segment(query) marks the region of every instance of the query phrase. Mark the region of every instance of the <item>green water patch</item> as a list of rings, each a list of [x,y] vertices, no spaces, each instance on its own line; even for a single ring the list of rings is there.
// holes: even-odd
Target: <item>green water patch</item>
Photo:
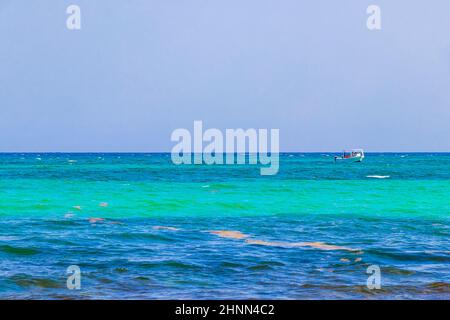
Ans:
[[[22,256],[27,256],[39,254],[41,252],[37,249],[33,248],[17,247],[9,245],[0,245],[0,252],[2,252],[8,254]]]
[[[151,181],[125,183],[121,181],[88,182],[80,181],[66,183],[56,180],[36,180],[22,179],[20,183],[14,182],[3,187],[9,191],[0,195],[0,217],[63,217],[69,214],[78,217],[93,217],[100,216],[106,218],[168,216],[235,216],[287,214],[293,215],[350,214],[357,216],[367,216],[398,217],[402,216],[433,217],[448,217],[450,210],[450,203],[447,196],[450,192],[450,182],[446,180],[394,180],[384,179],[350,180],[307,180],[281,179],[275,176],[273,180],[261,179],[233,181],[233,180],[214,183]],[[109,203],[105,208],[100,206],[101,202]],[[81,209],[73,208],[80,205]]]
[[[392,250],[384,248],[378,248],[376,249],[369,249],[365,250],[366,253],[372,255],[380,257],[385,259],[389,259],[397,261],[402,261],[406,262],[410,261],[423,262],[433,262],[450,263],[450,255],[446,254],[432,254],[425,252],[408,252],[396,250]]]
[[[62,288],[66,285],[64,280],[58,281],[52,279],[46,278],[42,278],[34,277],[29,275],[19,274],[21,275],[16,275],[9,277],[9,280],[16,284],[17,285],[24,288],[36,287],[43,288],[50,288],[54,289],[58,288]]]

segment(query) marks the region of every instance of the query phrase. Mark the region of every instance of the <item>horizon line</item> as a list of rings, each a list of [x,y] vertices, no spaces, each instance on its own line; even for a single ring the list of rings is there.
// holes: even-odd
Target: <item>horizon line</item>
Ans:
[[[0,151],[0,154],[60,154],[171,154],[171,151]],[[312,153],[310,154],[331,153],[340,153],[346,150],[352,150],[350,149],[343,149],[345,150],[329,151],[285,151],[273,152],[280,154],[305,154]],[[365,153],[417,153],[450,153],[450,151],[368,151],[364,150]],[[191,152],[187,154],[206,154],[203,152],[199,153]],[[216,154],[228,154],[231,152],[222,152]],[[260,154],[260,152],[250,153],[253,154]],[[250,154],[249,152],[245,152],[245,154]],[[235,155],[239,152],[234,152]]]

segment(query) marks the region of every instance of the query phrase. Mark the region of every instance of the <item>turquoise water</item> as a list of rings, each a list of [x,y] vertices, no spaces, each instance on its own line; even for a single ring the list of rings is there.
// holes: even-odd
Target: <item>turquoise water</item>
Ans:
[[[450,154],[368,154],[362,163],[334,163],[332,154],[281,154],[279,175],[260,177],[259,166],[241,165],[208,166],[204,165],[172,165],[169,154],[0,154],[0,298],[64,299],[68,298],[159,299],[224,299],[228,298],[293,299],[450,299],[450,251],[449,247],[450,197]],[[81,270],[81,290],[68,290],[66,268],[77,264]],[[381,271],[381,290],[367,289],[367,267],[378,264]]]

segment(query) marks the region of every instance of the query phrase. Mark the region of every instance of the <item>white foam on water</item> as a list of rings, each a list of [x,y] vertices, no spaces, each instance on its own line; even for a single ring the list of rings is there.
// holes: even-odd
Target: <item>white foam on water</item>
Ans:
[[[370,178],[383,179],[390,178],[390,176],[388,175],[369,175],[365,177]]]
[[[12,241],[19,240],[24,239],[19,237],[13,236],[0,236],[0,241]]]

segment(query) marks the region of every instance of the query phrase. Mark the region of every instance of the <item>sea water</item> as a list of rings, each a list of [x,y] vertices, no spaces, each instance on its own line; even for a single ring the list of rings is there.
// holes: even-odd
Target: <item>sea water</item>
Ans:
[[[334,162],[332,153],[286,153],[280,155],[280,170],[276,176],[261,176],[258,165],[174,165],[169,154],[117,154],[11,153],[0,155],[0,298],[53,299],[397,299],[450,299],[450,154],[440,153],[369,153],[362,163]],[[67,287],[67,268],[74,265],[81,269],[80,289],[71,290]],[[380,267],[380,290],[367,287],[370,266]]]

